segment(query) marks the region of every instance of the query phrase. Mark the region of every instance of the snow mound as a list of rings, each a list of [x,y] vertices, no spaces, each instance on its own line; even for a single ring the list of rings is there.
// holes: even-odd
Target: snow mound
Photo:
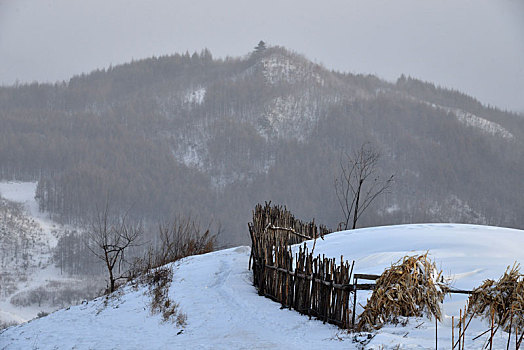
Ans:
[[[513,265],[514,261],[524,262],[524,231],[513,229],[488,226],[457,224],[412,224],[367,228],[351,231],[344,231],[326,236],[325,241],[318,241],[314,252],[334,257],[342,255],[346,258],[355,260],[355,272],[360,273],[381,274],[386,267],[408,255],[423,254],[429,250],[429,258],[437,263],[439,268],[443,269],[443,274],[452,278],[455,287],[461,289],[470,289],[480,285],[487,277],[496,279],[502,275],[508,266]],[[478,273],[468,274],[473,271],[479,271]]]

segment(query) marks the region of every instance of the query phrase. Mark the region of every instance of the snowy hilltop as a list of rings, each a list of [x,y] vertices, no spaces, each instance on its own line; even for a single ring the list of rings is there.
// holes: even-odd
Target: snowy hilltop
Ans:
[[[407,319],[405,324],[389,325],[370,333],[349,333],[333,326],[286,309],[281,309],[280,304],[258,295],[252,284],[252,273],[248,270],[250,247],[238,247],[202,255],[189,257],[167,266],[174,273],[168,297],[178,303],[178,310],[184,316],[182,322],[163,321],[162,316],[151,311],[151,289],[139,283],[130,283],[111,295],[90,300],[0,332],[0,349],[169,349],[240,349],[302,349],[306,348],[345,349],[435,349],[435,322],[425,318]],[[315,252],[331,257],[355,260],[355,273],[379,273],[406,255],[428,253],[455,289],[474,289],[486,279],[498,279],[511,264],[524,261],[524,231],[486,226],[449,224],[419,224],[415,225],[387,226],[332,233],[316,243]],[[464,308],[467,295],[455,295],[444,298],[443,319],[438,324],[438,349],[449,349],[451,342],[451,317],[458,318],[460,310]],[[472,339],[490,327],[486,321],[474,319],[468,329],[464,347],[478,349],[483,347],[487,336]],[[494,342],[494,349],[506,348],[507,335],[500,331]],[[358,292],[358,303],[363,305],[370,294],[366,292]]]

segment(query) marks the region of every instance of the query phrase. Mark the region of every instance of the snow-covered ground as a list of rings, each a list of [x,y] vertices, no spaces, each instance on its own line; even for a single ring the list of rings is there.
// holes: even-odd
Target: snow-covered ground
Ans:
[[[335,327],[285,309],[280,309],[280,304],[259,296],[252,285],[252,274],[248,269],[249,247],[239,247],[199,256],[190,257],[172,265],[174,276],[169,296],[180,304],[181,311],[187,315],[187,324],[181,327],[169,322],[163,324],[159,315],[151,315],[148,305],[150,299],[145,288],[136,290],[128,286],[108,300],[100,298],[0,332],[0,349],[71,349],[175,349],[319,349],[435,349],[435,322],[424,318],[411,319],[406,326],[389,325],[372,334],[369,340],[367,334],[349,334]],[[370,228],[336,233],[326,236],[324,241],[317,241],[315,252],[335,257],[343,255],[345,259],[355,259],[355,273],[380,273],[391,264],[407,254],[428,253],[456,288],[472,289],[488,278],[498,279],[510,264],[524,261],[524,231],[484,226],[447,224],[423,224]],[[451,342],[451,316],[458,316],[460,308],[464,307],[466,296],[454,295],[445,299],[443,321],[438,324],[438,349],[449,349]],[[473,337],[488,329],[488,324],[481,320],[473,320],[466,335],[466,349],[481,349],[487,336],[472,341]],[[507,338],[500,330],[493,347],[505,350]],[[359,292],[359,303],[364,304],[368,294]]]
[[[57,235],[52,233],[59,225],[50,219],[47,213],[40,212],[35,196],[37,186],[37,182],[0,182],[0,196],[10,201],[22,204],[28,215],[33,218],[42,229],[42,233],[52,247],[56,246],[57,240]]]
[[[192,103],[200,105],[204,102],[204,100],[206,92],[206,88],[198,88],[200,89],[190,91],[185,95],[184,102],[188,103]]]
[[[52,250],[56,245],[59,238],[66,228],[50,219],[47,214],[39,211],[38,204],[35,199],[37,182],[0,182],[0,196],[12,202],[21,204],[23,208],[22,215],[18,229],[24,233],[32,244],[28,248],[31,258],[29,264],[23,268],[14,261],[3,264],[0,268],[0,275],[16,271],[20,273],[14,284],[16,289],[13,293],[3,292],[0,296],[0,323],[20,323],[33,319],[40,312],[48,312],[56,310],[56,306],[52,306],[43,304],[39,306],[33,305],[24,307],[11,304],[11,297],[27,293],[39,287],[46,287],[50,283],[59,283],[67,286],[71,286],[83,282],[77,278],[72,278],[61,274],[60,269],[55,267],[51,260]],[[12,235],[20,235],[20,232],[11,232]],[[0,255],[6,252],[0,251]]]
[[[511,132],[503,127],[499,124],[477,116],[469,112],[456,108],[446,107],[432,103],[426,102],[424,103],[428,105],[435,109],[439,109],[451,113],[457,117],[458,121],[470,127],[476,128],[487,134],[495,136],[501,137],[508,140],[513,140],[514,136]]]

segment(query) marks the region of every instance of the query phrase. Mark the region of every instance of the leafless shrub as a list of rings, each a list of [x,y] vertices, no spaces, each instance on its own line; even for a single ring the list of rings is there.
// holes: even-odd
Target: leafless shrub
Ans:
[[[37,318],[41,318],[49,315],[49,313],[44,311],[40,311],[37,315]]]
[[[217,234],[214,235],[210,233],[210,224],[206,228],[202,228],[199,222],[191,219],[191,217],[183,218],[179,217],[168,223],[159,224],[159,234],[161,242],[158,265],[163,265],[180,259],[188,256],[207,253],[214,250],[216,243]]]
[[[7,328],[17,325],[19,323],[13,322],[15,321],[11,321],[3,322],[5,321],[0,321],[0,331]]]
[[[150,270],[181,259],[188,256],[202,254],[210,252],[214,250],[216,246],[216,240],[220,230],[215,234],[210,233],[210,225],[204,228],[196,221],[189,217],[185,218],[181,217],[177,217],[172,222],[159,224],[159,232],[158,230],[159,243],[157,247],[151,247],[142,258],[136,258],[133,263],[129,273],[130,279],[135,278],[146,273]]]

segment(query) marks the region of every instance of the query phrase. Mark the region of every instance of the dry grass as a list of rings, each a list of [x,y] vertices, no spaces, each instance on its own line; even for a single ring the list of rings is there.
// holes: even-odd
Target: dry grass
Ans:
[[[442,273],[437,271],[435,264],[429,261],[426,254],[417,256],[406,256],[384,271],[380,278],[376,280],[376,286],[361,315],[357,327],[359,331],[378,329],[387,322],[397,323],[400,317],[420,316],[427,315],[436,317],[439,321],[441,317],[441,310],[440,306],[443,301],[445,293],[438,282]]]
[[[135,280],[135,288],[139,285],[147,285],[152,298],[150,306],[153,314],[161,313],[164,322],[171,321],[182,327],[186,322],[187,316],[180,311],[179,304],[169,298],[169,290],[173,276],[172,268],[166,265],[188,256],[207,253],[213,251],[216,245],[217,234],[211,234],[208,226],[204,230],[198,222],[188,218],[176,218],[170,223],[159,225],[159,233],[160,243],[158,247],[150,247],[144,257],[135,259],[129,271],[128,280]]]
[[[217,234],[211,234],[210,229],[210,224],[204,228],[196,221],[190,218],[177,217],[172,222],[159,225],[159,243],[157,247],[150,247],[143,257],[135,258],[130,267],[128,273],[128,281],[132,280],[142,275],[146,274],[151,270],[176,261],[189,256],[203,254],[211,252],[215,250],[217,242],[217,237],[220,233],[220,227]]]
[[[504,330],[509,330],[510,326],[520,329],[524,329],[524,276],[520,271],[520,265],[514,264],[512,268],[508,267],[503,276],[497,281],[488,279],[479,287],[474,290],[468,301],[469,306],[467,311],[469,315],[481,316],[487,319],[491,320],[492,312],[494,313],[494,322],[501,326]]]
[[[18,325],[18,323],[13,321],[0,321],[0,333],[2,333],[1,331],[5,329],[13,326]]]
[[[164,322],[170,321],[175,323],[179,326],[185,325],[187,316],[180,311],[179,304],[169,298],[169,289],[172,281],[173,273],[170,267],[163,266],[163,267],[150,270],[147,274],[145,274],[141,282],[148,285],[150,294],[152,298],[150,306],[152,314],[156,314],[160,313]]]

